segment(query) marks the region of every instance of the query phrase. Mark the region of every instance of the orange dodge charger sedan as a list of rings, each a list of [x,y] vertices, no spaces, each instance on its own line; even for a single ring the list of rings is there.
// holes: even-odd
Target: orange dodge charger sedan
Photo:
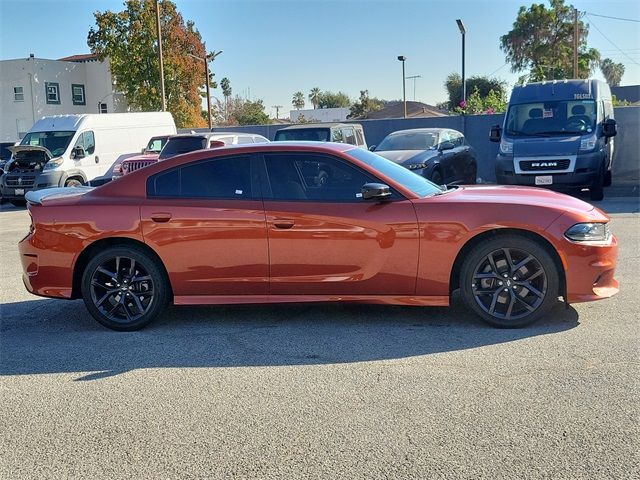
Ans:
[[[606,299],[619,291],[614,275],[617,256],[617,240],[609,231],[609,219],[602,211],[580,200],[544,189],[507,186],[438,186],[400,166],[369,151],[344,144],[280,142],[197,151],[154,164],[102,186],[42,190],[27,194],[32,222],[29,233],[19,244],[26,288],[36,295],[69,299],[83,298],[90,313],[103,325],[116,330],[135,330],[154,320],[171,301],[176,305],[293,302],[356,302],[424,306],[447,306],[452,292],[459,288],[465,304],[488,323],[502,327],[520,327],[539,319],[562,296],[567,303]]]

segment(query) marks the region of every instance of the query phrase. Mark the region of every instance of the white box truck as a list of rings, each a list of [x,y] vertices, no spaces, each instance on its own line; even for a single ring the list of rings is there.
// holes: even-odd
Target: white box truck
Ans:
[[[170,112],[141,112],[135,113],[58,115],[45,117],[36,122],[18,145],[9,148],[12,152],[12,158],[5,167],[5,171],[0,180],[0,187],[3,198],[15,204],[23,204],[25,192],[51,187],[76,186],[89,183],[100,184],[110,180],[113,165],[132,155],[139,154],[152,136],[176,134],[176,127]]]

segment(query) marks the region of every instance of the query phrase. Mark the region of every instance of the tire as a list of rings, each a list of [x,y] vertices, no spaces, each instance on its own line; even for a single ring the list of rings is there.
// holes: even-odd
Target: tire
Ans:
[[[470,164],[467,170],[467,174],[465,180],[465,184],[473,185],[477,184],[477,166],[474,164]]]
[[[65,187],[76,187],[84,185],[82,184],[84,183],[80,180],[76,178],[70,178],[65,181]]]
[[[441,174],[439,169],[435,168],[437,169],[434,169],[430,177],[430,181],[436,184],[437,185],[442,185],[443,183],[443,179],[442,174]]]
[[[518,328],[531,324],[543,317],[558,300],[559,290],[559,274],[558,269],[550,253],[539,243],[534,240],[521,236],[510,234],[488,239],[475,246],[462,265],[460,277],[460,286],[462,298],[466,305],[486,322],[499,328]]]
[[[24,207],[26,204],[26,200],[10,200],[10,203],[15,206],[18,207]]]
[[[82,275],[81,284],[81,291],[84,302],[91,315],[100,323],[106,327],[118,331],[131,331],[140,329],[156,319],[166,307],[170,299],[168,278],[158,261],[141,248],[126,246],[109,248],[95,255],[88,263]]]
[[[605,173],[603,185],[605,186],[603,187],[610,187],[612,184],[612,172],[611,170],[607,170]]]
[[[590,199],[593,201],[602,201],[604,198],[604,189],[605,175],[604,166],[603,166],[597,176],[594,180],[589,190],[590,192]]]

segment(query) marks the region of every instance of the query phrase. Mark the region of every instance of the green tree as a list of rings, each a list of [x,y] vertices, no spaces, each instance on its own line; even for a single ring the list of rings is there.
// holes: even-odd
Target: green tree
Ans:
[[[232,89],[230,84],[230,80],[226,77],[225,77],[221,80],[220,85],[222,90],[223,96],[227,99],[231,97],[232,93]]]
[[[233,116],[239,125],[249,125],[270,124],[270,119],[264,110],[265,108],[262,100],[258,100],[254,101],[244,100],[233,113]]]
[[[466,103],[454,109],[454,112],[468,114],[491,114],[505,112],[507,105],[506,94],[492,90],[491,90],[484,96],[482,96],[478,87],[476,86],[473,91],[468,97]]]
[[[482,76],[473,76],[466,80],[467,101],[469,99],[470,93],[478,90],[480,98],[486,98],[491,90],[494,94],[502,98],[506,98],[506,90],[507,86],[505,81],[494,78],[490,78]],[[459,107],[462,100],[462,81],[461,76],[457,73],[452,73],[447,76],[444,85],[448,94],[449,99],[447,103],[447,109],[454,111]]]
[[[619,86],[620,83],[625,71],[625,66],[621,63],[617,63],[609,58],[606,58],[600,62],[600,69],[606,80],[609,85],[614,86]]]
[[[88,46],[102,60],[109,58],[112,76],[120,91],[125,94],[128,104],[136,110],[160,110],[162,105],[160,94],[160,78],[157,54],[155,0],[126,0],[124,4],[125,9],[120,12],[107,11],[94,13],[96,24],[88,33]],[[167,109],[171,112],[178,127],[194,127],[205,126],[206,122],[201,114],[201,90],[204,86],[201,62],[191,57],[187,53],[203,57],[207,54],[199,32],[192,21],[185,22],[171,0],[163,0],[160,7]]]
[[[351,101],[348,96],[348,95],[343,92],[335,92],[325,91],[320,94],[318,101],[318,108],[346,108],[351,105]]]
[[[305,106],[304,94],[300,91],[296,92],[295,92],[292,99],[292,103],[293,107],[299,110]]]
[[[360,118],[365,117],[368,112],[379,110],[384,107],[386,102],[377,98],[373,97],[369,97],[369,93],[368,90],[361,90],[359,99],[351,105],[350,110],[349,118]]]
[[[314,109],[316,109],[319,103],[321,92],[320,88],[316,87],[315,87],[313,88],[312,88],[308,96],[308,97],[312,104]]]
[[[550,8],[546,8],[544,4],[532,4],[529,9],[523,6],[519,9],[517,18],[511,31],[501,37],[500,46],[511,66],[512,72],[528,72],[527,76],[530,81],[573,78],[573,55],[574,11],[572,6],[566,5],[564,0],[549,0]],[[578,24],[578,78],[588,78],[599,62],[600,54],[596,49],[587,47],[588,25],[579,19]]]

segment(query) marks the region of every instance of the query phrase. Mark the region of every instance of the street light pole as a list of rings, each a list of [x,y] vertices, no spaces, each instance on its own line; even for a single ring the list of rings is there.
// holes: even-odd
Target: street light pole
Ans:
[[[465,68],[465,38],[466,30],[463,23],[461,19],[457,19],[456,22],[460,31],[462,38],[462,101],[466,103],[466,89]]]
[[[156,20],[158,48],[160,83],[162,106],[162,111],[166,111],[166,99],[165,95],[164,72],[163,59],[162,44],[162,40],[160,18],[159,3],[157,0],[155,3]]]
[[[405,66],[406,56],[401,55],[397,57],[398,60],[402,62],[402,68],[403,90],[403,95],[404,117],[406,120],[407,116],[406,91],[406,87]]]
[[[202,60],[204,62],[205,72],[206,99],[207,101],[207,113],[208,123],[209,129],[212,129],[211,104],[210,86],[209,79],[209,72],[208,65],[209,61],[213,61],[216,57],[222,53],[222,50],[217,52],[212,52],[204,57],[200,57],[189,53],[188,55],[198,60]]]

